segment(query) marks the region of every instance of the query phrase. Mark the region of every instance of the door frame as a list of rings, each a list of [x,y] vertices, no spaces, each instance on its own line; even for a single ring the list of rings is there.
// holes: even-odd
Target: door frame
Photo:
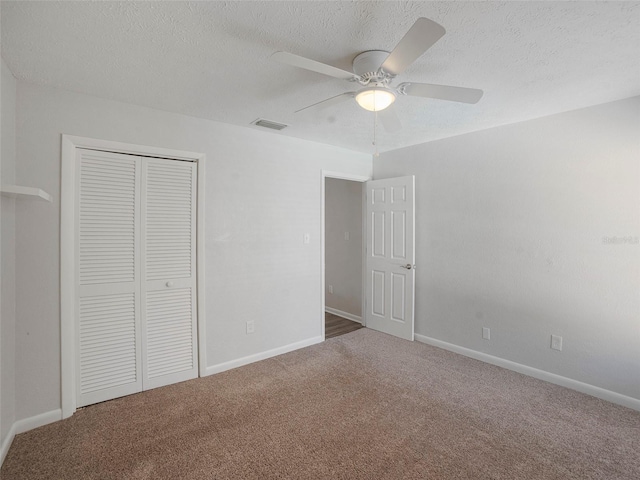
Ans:
[[[142,156],[197,162],[196,235],[196,267],[198,368],[199,376],[206,376],[205,293],[204,221],[205,217],[205,154],[201,153],[147,146],[62,134],[61,143],[60,238],[60,294],[61,396],[62,418],[69,418],[77,409],[76,388],[76,358],[75,305],[77,300],[75,251],[76,247],[75,223],[76,195],[77,191],[76,178],[76,156],[78,148],[82,148]]]
[[[325,247],[325,224],[326,220],[325,215],[325,186],[326,178],[332,178],[364,183],[372,179],[371,176],[367,176],[338,172],[321,170],[321,228],[320,235],[321,257],[321,306],[322,310],[321,315],[321,336],[324,341],[325,337],[325,310],[326,306],[325,283]],[[367,222],[365,216],[365,197],[363,194],[362,203],[362,261],[363,261],[361,278],[362,288],[361,309],[362,325],[365,326],[366,297],[365,286],[365,277],[366,243],[366,235]]]

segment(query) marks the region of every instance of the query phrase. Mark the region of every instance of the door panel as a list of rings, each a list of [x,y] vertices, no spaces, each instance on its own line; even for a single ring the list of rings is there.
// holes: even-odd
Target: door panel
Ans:
[[[143,166],[142,208],[143,258],[143,332],[143,388],[148,389],[197,377],[197,338],[195,249],[196,231],[196,167],[196,163],[159,159],[145,159]]]
[[[80,354],[79,397],[83,400],[80,406],[140,391],[137,369],[136,315],[134,293],[115,295],[86,296],[80,299],[80,325],[79,330]]]
[[[385,211],[374,211],[371,216],[372,228],[372,255],[376,257],[385,257],[386,253],[385,246],[386,245],[385,238]]]
[[[410,340],[414,339],[414,313],[415,253],[414,224],[415,220],[414,177],[408,176],[367,182],[367,217],[370,221],[367,231],[367,244],[366,267],[367,271],[366,300],[366,326],[370,328]]]
[[[385,281],[385,271],[380,271],[372,270],[371,274],[372,294],[372,306],[371,311],[373,315],[384,318],[385,314],[385,300],[386,296]]]
[[[392,230],[391,234],[392,244],[392,258],[395,259],[406,260],[406,211],[391,211],[392,220],[391,225]]]
[[[391,319],[395,321],[404,322],[406,321],[405,310],[406,282],[406,274],[391,273],[391,286],[392,290],[391,295],[392,302],[391,311]]]
[[[77,161],[79,182],[77,208],[77,252],[78,304],[76,308],[78,323],[76,328],[77,348],[77,405],[82,406],[137,392],[142,389],[140,339],[140,307],[139,230],[136,220],[139,203],[140,157],[78,149]]]
[[[152,291],[147,294],[147,350],[148,368],[147,377],[151,379],[188,370],[193,369],[193,318],[191,288]]]

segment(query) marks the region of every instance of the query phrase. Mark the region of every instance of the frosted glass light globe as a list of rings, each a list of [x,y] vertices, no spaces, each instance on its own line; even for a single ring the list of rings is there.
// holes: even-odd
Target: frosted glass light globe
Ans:
[[[363,90],[356,94],[355,100],[361,107],[369,111],[378,111],[383,110],[393,103],[396,98],[395,94],[390,90],[382,87],[374,87]]]

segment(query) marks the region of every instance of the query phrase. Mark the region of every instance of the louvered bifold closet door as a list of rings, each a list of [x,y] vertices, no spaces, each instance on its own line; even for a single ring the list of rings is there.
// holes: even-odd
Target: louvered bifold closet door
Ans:
[[[197,358],[196,341],[197,337],[196,282],[196,164],[192,162],[147,158],[143,164],[142,207],[142,233],[143,237],[142,272],[144,280],[142,292],[143,354],[143,389],[148,389],[197,377]]]
[[[76,207],[76,271],[78,299],[76,307],[77,403],[78,407],[141,391],[142,387],[141,362],[141,304],[140,228],[138,219],[140,206],[141,159],[134,156],[78,149],[76,174],[78,183]]]

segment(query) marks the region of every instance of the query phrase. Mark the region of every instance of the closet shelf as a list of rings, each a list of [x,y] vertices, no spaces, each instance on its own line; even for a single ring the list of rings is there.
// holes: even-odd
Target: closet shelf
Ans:
[[[1,185],[0,192],[5,196],[21,198],[21,197],[30,198],[34,198],[39,200],[43,200],[48,202],[52,202],[52,196],[46,192],[41,189],[33,187],[28,187],[13,185]]]

